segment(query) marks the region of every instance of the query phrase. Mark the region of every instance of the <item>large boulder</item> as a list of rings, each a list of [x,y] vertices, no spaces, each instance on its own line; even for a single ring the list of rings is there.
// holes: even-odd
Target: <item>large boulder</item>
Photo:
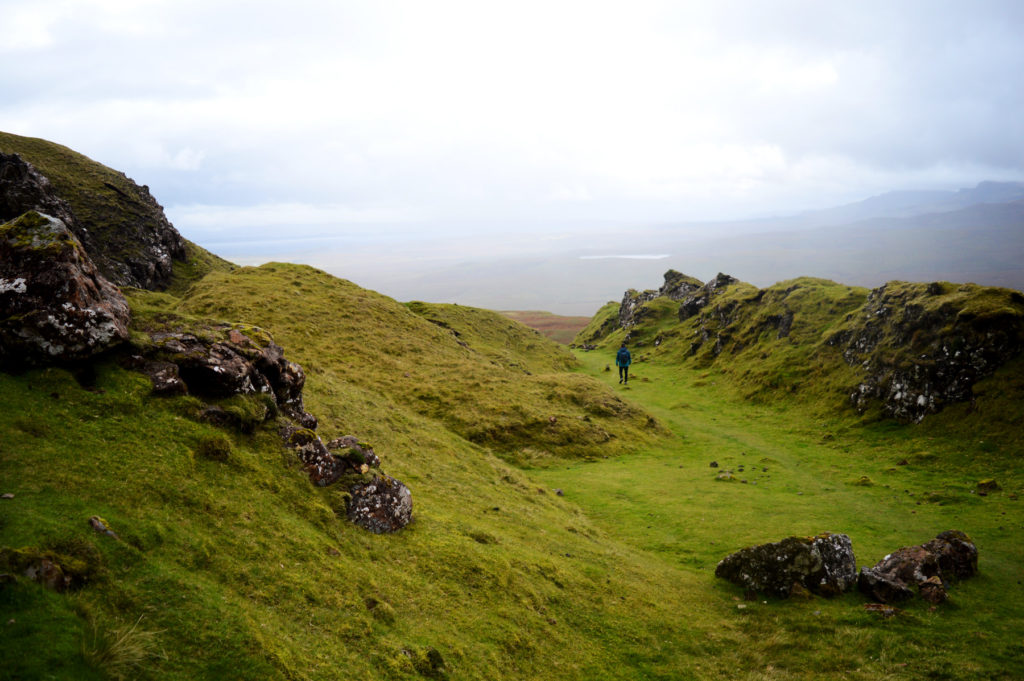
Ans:
[[[8,366],[72,362],[91,357],[127,339],[130,311],[127,302],[119,290],[101,275],[77,238],[60,219],[33,210],[0,226],[0,364]]]
[[[824,533],[813,537],[789,537],[780,541],[746,548],[724,558],[716,567],[715,575],[740,586],[747,590],[784,598],[789,597],[795,587],[826,596],[838,595],[853,587],[857,581],[856,563],[849,537],[844,534]]]
[[[378,534],[394,532],[408,524],[412,516],[412,504],[411,491],[401,482],[384,474],[374,476],[371,481],[352,486],[349,490],[351,497],[348,508],[348,517],[353,523],[370,531]]]
[[[861,591],[878,602],[888,603],[913,597],[915,586],[921,597],[933,603],[939,603],[947,599],[946,586],[952,581],[967,578],[977,573],[978,550],[972,540],[965,533],[955,530],[949,530],[940,534],[934,539],[922,545],[902,548],[886,556],[870,569],[866,567],[861,570],[858,586]]]
[[[5,154],[0,151],[0,221],[9,221],[33,210],[41,212],[59,219],[84,242],[88,243],[88,235],[76,228],[75,219],[69,204],[58,197],[50,181],[33,166],[16,154]]]

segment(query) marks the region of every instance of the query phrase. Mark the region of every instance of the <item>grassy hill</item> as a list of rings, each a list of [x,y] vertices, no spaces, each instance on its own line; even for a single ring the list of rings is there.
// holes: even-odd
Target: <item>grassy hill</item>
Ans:
[[[166,292],[125,289],[133,312],[132,345],[86,364],[0,374],[0,678],[21,679],[750,679],[1018,679],[1024,677],[1024,596],[1021,591],[1024,472],[1018,426],[1024,419],[1024,357],[1015,356],[972,386],[971,395],[910,426],[852,405],[847,392],[865,376],[843,353],[889,372],[933,349],[950,308],[960,338],[1016,333],[1021,303],[1005,290],[943,284],[890,284],[884,295],[807,277],[760,289],[737,282],[722,286],[700,306],[656,296],[635,309],[630,330],[618,329],[618,303],[606,304],[576,340],[597,349],[572,351],[497,313],[458,305],[399,302],[309,267],[276,263],[231,269],[197,249]],[[126,367],[156,328],[205,333],[223,321],[273,339],[306,371],[305,402],[325,440],[348,433],[373,446],[385,470],[413,490],[414,522],[393,535],[373,535],[346,521],[344,491],[314,486],[272,419],[244,433],[196,418],[209,401],[244,415],[254,400],[156,396],[147,377]],[[743,546],[827,531],[848,533],[861,566],[953,527],[968,533],[980,548],[979,576],[950,586],[951,601],[937,607],[912,599],[887,619],[865,609],[865,597],[745,600],[742,590],[712,576],[717,561]],[[628,387],[606,368],[627,333],[636,359]],[[914,325],[876,327],[863,314],[895,301]],[[45,588],[24,573],[38,568],[60,588]]]
[[[21,555],[44,552],[76,574],[82,586],[62,595],[20,579],[0,590],[7,633],[1,644],[9,678],[450,678],[456,679],[787,678],[1014,678],[1020,667],[1021,602],[1012,586],[1023,553],[1009,530],[1024,527],[1016,496],[1022,489],[1018,444],[965,440],[952,413],[915,430],[885,423],[865,427],[839,413],[827,421],[809,417],[798,400],[752,406],[729,370],[656,361],[639,363],[631,387],[614,394],[603,353],[580,353],[581,367],[567,351],[494,313],[457,306],[398,303],[307,267],[275,264],[209,275],[185,296],[130,291],[138,327],[153,322],[187,324],[209,317],[257,323],[308,369],[307,407],[319,416],[324,437],[350,433],[374,444],[387,471],[411,485],[416,520],[398,535],[374,536],[338,518],[338,493],[313,487],[270,426],[247,436],[194,421],[195,397],[152,397],[148,379],[106,360],[84,386],[70,371],[53,368],[0,377],[0,476],[4,481],[2,541],[8,566]],[[969,532],[982,549],[982,576],[953,588],[953,605],[934,612],[914,602],[893,622],[862,611],[860,595],[804,603],[769,600],[737,608],[738,591],[711,576],[717,560],[743,545],[825,530],[849,532],[862,565],[901,545],[923,542],[951,525]],[[717,482],[708,461],[734,468],[746,464],[750,484]],[[999,479],[1004,491],[983,499],[970,491],[983,476]],[[209,457],[210,442],[229,440],[227,461]],[[993,389],[1019,378],[1020,366],[989,379]],[[101,516],[120,539],[94,532],[87,520]],[[601,444],[578,438],[599,428],[613,437]],[[506,463],[541,462],[539,470]]]

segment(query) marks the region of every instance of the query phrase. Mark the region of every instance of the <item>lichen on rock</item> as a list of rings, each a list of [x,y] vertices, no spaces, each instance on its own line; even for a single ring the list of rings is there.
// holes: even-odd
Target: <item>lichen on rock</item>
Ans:
[[[30,211],[0,226],[0,365],[40,365],[76,361],[89,358],[128,339],[129,307],[122,293],[99,272],[79,241],[59,218],[34,211]]]
[[[824,533],[813,537],[789,537],[780,541],[746,548],[727,556],[716,566],[715,575],[749,590],[784,598],[789,597],[795,583],[815,594],[831,596],[845,592],[857,583],[856,563],[849,537],[844,534]]]
[[[871,291],[862,310],[828,338],[827,344],[839,348],[846,363],[862,368],[865,378],[850,392],[850,401],[862,411],[874,401],[880,401],[884,414],[904,421],[919,422],[927,415],[941,410],[946,404],[972,400],[972,386],[1024,350],[1024,298],[1017,291],[964,284],[950,291],[943,285],[890,282]]]
[[[381,474],[373,477],[369,482],[353,485],[349,491],[351,498],[348,509],[348,518],[355,524],[377,534],[394,532],[408,524],[411,520],[412,508],[412,500],[410,491],[403,483],[389,476]]]
[[[935,539],[921,545],[902,548],[886,556],[871,568],[862,568],[858,584],[860,591],[877,601],[885,603],[911,598],[914,592],[912,587],[917,587],[922,598],[935,604],[947,600],[946,585],[952,581],[967,578],[977,573],[978,552],[975,543],[964,533],[955,529],[940,533]]]

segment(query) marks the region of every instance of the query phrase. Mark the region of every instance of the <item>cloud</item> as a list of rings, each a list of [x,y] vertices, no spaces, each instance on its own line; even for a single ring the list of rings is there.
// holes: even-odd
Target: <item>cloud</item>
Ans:
[[[828,205],[887,189],[972,184],[982,179],[1024,179],[1024,45],[1024,6],[1014,2],[776,2],[472,2],[459,0],[326,3],[302,0],[287,3],[190,0],[15,0],[0,7],[0,25],[13,28],[2,49],[11,68],[0,71],[0,129],[61,141],[148,184],[185,230],[276,228],[291,218],[317,230],[388,221],[413,225],[514,221],[547,224],[561,220],[671,220],[739,216]]]

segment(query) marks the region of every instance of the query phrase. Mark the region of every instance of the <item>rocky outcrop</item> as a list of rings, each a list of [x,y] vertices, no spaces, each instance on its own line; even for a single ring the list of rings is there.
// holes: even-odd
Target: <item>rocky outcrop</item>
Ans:
[[[372,447],[352,436],[342,436],[325,444],[316,432],[317,418],[304,410],[302,393],[306,377],[300,365],[286,359],[280,346],[262,329],[237,325],[215,325],[189,332],[172,329],[150,330],[151,343],[140,348],[129,364],[149,375],[157,394],[179,394],[185,392],[212,399],[243,395],[255,395],[271,401],[274,408],[261,411],[256,423],[270,418],[278,412],[282,415],[280,433],[285,445],[294,451],[313,485],[321,488],[340,484],[348,493],[347,516],[353,522],[375,533],[394,532],[411,521],[412,506],[411,491],[402,483],[379,470],[381,462]],[[200,418],[217,425],[244,429],[248,423],[231,410],[213,404],[202,411]]]
[[[619,310],[618,320],[620,328],[628,330],[641,321],[643,306],[648,302],[658,297],[658,292],[653,290],[638,291],[634,289],[628,289],[624,294]]]
[[[914,586],[922,598],[934,604],[944,602],[947,598],[946,586],[951,582],[969,577],[977,573],[978,550],[972,540],[963,532],[951,530],[942,533],[926,544],[902,548],[886,556],[871,568],[864,567],[861,571],[858,584],[859,590],[878,602],[887,603],[910,598],[914,595]]]
[[[840,348],[846,363],[863,368],[864,378],[849,395],[852,403],[863,412],[875,399],[881,402],[886,415],[905,421],[918,422],[928,414],[941,410],[946,404],[971,400],[973,385],[1024,350],[1024,294],[1006,289],[983,289],[974,285],[914,284],[891,282],[871,292],[861,312],[827,341],[829,345]]]
[[[704,307],[710,303],[714,295],[721,292],[725,288],[737,282],[735,278],[720,272],[716,277],[700,287],[689,291],[687,295],[682,297],[679,309],[679,320],[684,321],[698,314]]]
[[[58,174],[47,178],[46,170],[26,161],[21,154],[0,154],[0,220],[10,220],[30,210],[37,210],[61,219],[83,245],[101,273],[116,285],[155,289],[164,288],[171,280],[173,261],[186,259],[185,241],[165,216],[162,208],[150,194],[147,186],[139,186],[126,176],[54,144]]]
[[[281,412],[308,428],[316,428],[316,418],[304,410],[302,392],[306,377],[301,366],[284,357],[283,351],[264,330],[254,327],[221,324],[208,326],[191,332],[170,329],[150,330],[150,343],[137,348],[140,352],[133,359],[133,367],[150,375],[155,392],[162,394],[192,393],[198,396],[216,399],[239,395],[266,395]]]
[[[31,211],[0,227],[0,365],[17,366],[72,362],[89,358],[127,339],[130,311],[127,302],[118,289],[99,273],[79,241],[59,218]]]
[[[620,305],[618,318],[620,327],[628,330],[642,321],[645,304],[659,297],[663,297],[682,302],[680,310],[680,320],[685,319],[682,309],[692,310],[687,316],[691,316],[707,303],[716,291],[738,280],[720,273],[717,277],[705,284],[692,277],[670,269],[664,275],[664,284],[657,290],[638,291],[634,289],[627,290]]]
[[[383,473],[380,469],[380,460],[371,447],[352,436],[339,437],[325,445],[317,434],[311,430],[288,425],[282,429],[282,438],[295,451],[314,485],[322,487],[338,484],[345,488],[348,496],[346,511],[348,519],[355,524],[374,533],[392,533],[404,527],[412,520],[412,494],[404,483]]]
[[[0,151],[0,222],[12,220],[31,211],[37,211],[59,219],[73,232],[87,248],[90,241],[88,232],[79,228],[69,204],[58,197],[50,181],[33,166],[16,154],[5,154]]]
[[[729,555],[717,564],[715,575],[751,591],[783,598],[789,597],[792,591],[802,589],[825,596],[832,596],[845,592],[857,583],[856,563],[849,537],[844,534],[825,533],[814,537],[790,537],[778,542],[750,547]]]
[[[658,293],[659,296],[666,297],[673,300],[682,300],[696,292],[704,286],[702,282],[695,278],[671,269],[664,274],[664,282]]]

